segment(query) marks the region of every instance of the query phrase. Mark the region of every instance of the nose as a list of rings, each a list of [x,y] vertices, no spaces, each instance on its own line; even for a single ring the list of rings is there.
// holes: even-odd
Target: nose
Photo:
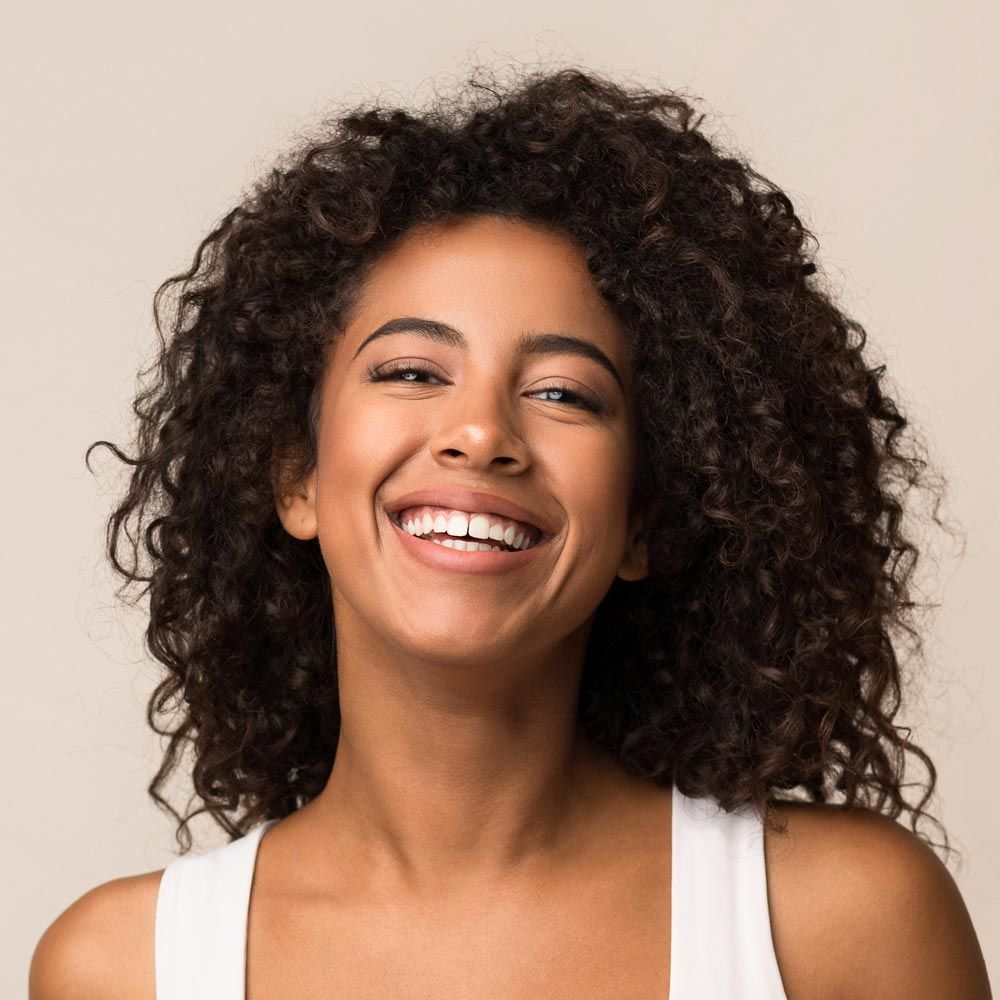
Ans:
[[[516,417],[502,386],[496,385],[496,378],[485,373],[482,379],[470,380],[463,386],[454,385],[439,411],[439,422],[429,442],[429,446],[437,462],[452,467],[490,469],[498,466],[510,471],[520,471],[529,464],[529,450],[517,426]]]

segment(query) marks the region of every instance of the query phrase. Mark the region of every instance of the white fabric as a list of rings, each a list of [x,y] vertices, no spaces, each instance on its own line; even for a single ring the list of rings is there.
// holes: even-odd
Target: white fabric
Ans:
[[[155,930],[155,966],[156,1000],[245,1000],[245,966],[247,920],[250,892],[258,845],[263,831],[278,820],[269,820],[250,829],[243,837],[203,854],[188,854],[178,857],[165,867],[158,891]]]
[[[767,897],[763,825],[750,803],[727,815],[714,798],[689,798],[673,788],[671,924],[671,963],[669,1000],[787,1000],[773,946]]]
[[[787,1000],[772,943],[767,896],[762,824],[750,804],[728,816],[714,799],[692,799],[673,788],[671,926],[669,1000]],[[156,1000],[245,1000],[245,980],[247,913],[257,851],[262,834],[277,820],[268,820],[250,829],[244,837],[204,854],[187,854],[172,861],[163,872],[157,902],[155,936]]]

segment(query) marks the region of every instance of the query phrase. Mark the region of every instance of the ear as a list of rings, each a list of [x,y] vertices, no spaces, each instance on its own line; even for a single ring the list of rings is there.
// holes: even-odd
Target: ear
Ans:
[[[280,520],[288,533],[299,540],[309,540],[318,537],[318,522],[316,512],[316,491],[317,471],[315,465],[310,473],[286,496],[276,496],[276,509]]]
[[[641,508],[630,516],[628,538],[625,555],[619,568],[617,576],[626,581],[636,581],[644,578],[649,575],[648,562],[648,552],[646,542],[639,538],[647,525],[648,512],[646,508]]]

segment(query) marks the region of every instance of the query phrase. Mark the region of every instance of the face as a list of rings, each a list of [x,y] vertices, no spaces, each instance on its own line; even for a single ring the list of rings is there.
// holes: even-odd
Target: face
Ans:
[[[461,217],[409,232],[378,260],[342,333],[331,347],[323,380],[315,467],[296,495],[278,503],[285,528],[298,539],[317,538],[331,579],[338,642],[348,627],[398,653],[434,661],[493,661],[558,642],[588,625],[616,575],[631,581],[646,575],[645,554],[634,542],[640,526],[627,516],[636,462],[629,356],[619,326],[592,283],[582,251],[568,239],[527,223],[491,217]],[[482,491],[519,505],[549,537],[520,554],[465,552],[406,534],[387,512],[409,493],[447,489]],[[495,512],[496,503],[418,503],[440,527],[434,508]],[[523,350],[522,338],[554,333],[578,342],[571,351],[555,337],[548,350]]]

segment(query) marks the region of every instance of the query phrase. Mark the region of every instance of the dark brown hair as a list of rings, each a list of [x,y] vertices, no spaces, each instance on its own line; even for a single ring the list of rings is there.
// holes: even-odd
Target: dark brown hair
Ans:
[[[617,83],[584,69],[534,70],[501,85],[495,72],[478,68],[465,87],[418,113],[371,102],[336,112],[263,177],[200,243],[189,270],[165,280],[153,299],[160,350],[133,405],[138,424],[132,455],[104,444],[132,468],[129,489],[107,524],[107,552],[115,570],[149,597],[148,652],[167,669],[148,704],[148,722],[170,742],[148,792],[178,823],[178,844],[190,849],[189,820],[206,811],[234,838],[262,819],[286,816],[321,792],[333,764],[340,724],[330,585],[317,542],[292,539],[275,514],[275,487],[303,476],[315,463],[317,389],[327,343],[340,331],[373,261],[412,226],[460,214],[500,215],[555,227],[583,248],[595,284],[621,321],[634,359],[639,465],[634,498],[648,513],[649,578],[614,582],[597,610],[581,678],[580,719],[594,743],[613,752],[628,771],[694,796],[714,795],[727,811],[752,801],[760,814],[784,792],[911,817],[913,832],[937,781],[932,761],[893,720],[901,703],[899,639],[921,648],[910,584],[919,549],[903,531],[904,497],[916,485],[932,492],[935,523],[944,488],[885,386],[885,366],[866,363],[864,329],[835,305],[811,252],[818,245],[781,189],[701,132],[692,101],[673,91]],[[193,751],[193,787],[202,804],[181,814],[160,794],[186,746]],[[903,799],[904,751],[921,758],[930,776],[916,806]],[[174,291],[169,337],[164,332],[164,299]]]

